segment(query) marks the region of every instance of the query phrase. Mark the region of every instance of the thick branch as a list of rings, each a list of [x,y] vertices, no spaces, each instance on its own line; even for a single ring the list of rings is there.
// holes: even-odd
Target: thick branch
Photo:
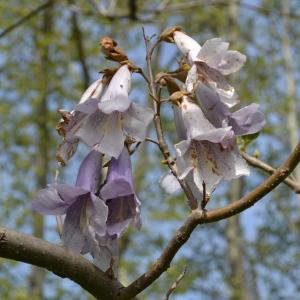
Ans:
[[[273,174],[276,170],[276,169],[264,162],[258,159],[243,152],[242,155],[245,160],[252,166],[259,169],[264,171],[270,174]],[[293,190],[297,193],[300,193],[300,183],[299,183],[292,179],[288,177],[283,182]]]
[[[0,33],[0,38],[4,37],[6,35],[17,28],[30,19],[41,12],[45,9],[52,5],[53,0],[50,0],[45,3],[39,6],[17,21],[13,24],[9,26],[1,32]]]
[[[81,256],[69,251],[63,247],[55,245],[34,237],[16,232],[8,229],[0,228],[0,256],[6,258],[27,263],[47,269],[50,271],[63,278],[67,277],[78,284],[84,289],[89,292],[98,299],[106,300],[111,299],[116,290],[123,286],[117,280],[113,280],[87,260]]]
[[[239,200],[232,203],[222,208],[216,209],[209,212],[205,212],[199,209],[193,210],[192,212],[182,227],[177,230],[175,234],[168,243],[161,255],[151,267],[148,271],[143,274],[126,288],[121,289],[116,299],[121,300],[125,300],[130,299],[145,289],[155,281],[161,274],[167,270],[176,254],[179,250],[189,238],[191,234],[198,224],[211,223],[228,218],[241,212],[252,206],[275,188],[286,178],[290,175],[300,161],[300,142],[295,149],[290,155],[288,159],[268,178],[264,181],[255,189]]]

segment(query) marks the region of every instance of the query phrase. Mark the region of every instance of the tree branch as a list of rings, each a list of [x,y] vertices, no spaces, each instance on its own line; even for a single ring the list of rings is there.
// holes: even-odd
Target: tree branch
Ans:
[[[256,188],[241,199],[230,204],[224,207],[207,212],[199,209],[193,210],[185,222],[176,232],[167,245],[160,256],[148,271],[147,271],[127,287],[121,289],[116,297],[119,300],[125,300],[130,299],[138,294],[154,282],[161,274],[167,270],[176,254],[179,250],[189,238],[191,234],[198,224],[211,223],[228,218],[241,212],[252,206],[275,188],[286,178],[290,175],[300,161],[300,142],[284,163],[268,178],[264,181]]]
[[[198,203],[191,190],[187,183],[184,180],[180,180],[177,175],[177,170],[173,158],[171,157],[169,149],[164,137],[161,119],[160,114],[160,100],[157,93],[156,85],[153,74],[151,61],[154,50],[160,42],[159,38],[151,47],[150,44],[150,40],[145,34],[143,29],[143,33],[146,49],[146,60],[147,64],[148,72],[149,85],[150,95],[153,99],[154,117],[154,123],[158,141],[158,145],[163,156],[168,166],[172,173],[177,179],[186,196],[188,200],[189,207],[192,209],[198,208]]]
[[[90,293],[98,299],[103,300],[112,299],[112,297],[120,287],[122,287],[121,283],[108,277],[107,275],[83,257],[61,246],[55,245],[37,238],[10,230],[2,228],[0,228],[0,257],[11,259],[18,261],[27,263],[44,268],[63,278],[67,277],[78,284],[84,289]]]
[[[90,83],[90,79],[88,67],[86,61],[83,39],[81,29],[78,23],[77,12],[73,10],[72,9],[71,21],[72,29],[72,33],[76,47],[79,62],[80,62],[81,67],[83,76],[84,88],[85,89],[87,89]],[[73,0],[69,0],[69,3],[72,4]]]
[[[264,162],[252,156],[251,156],[244,152],[242,152],[242,155],[245,160],[252,166],[259,169],[264,171],[270,174],[273,174],[276,170],[276,169]],[[297,193],[300,193],[300,183],[299,183],[292,179],[288,177],[289,178],[284,179],[284,183]]]
[[[4,37],[6,35],[17,28],[30,19],[41,12],[45,9],[52,5],[53,0],[50,0],[45,3],[39,6],[35,9],[30,12],[26,15],[13,24],[9,26],[1,32],[0,33],[0,38]]]

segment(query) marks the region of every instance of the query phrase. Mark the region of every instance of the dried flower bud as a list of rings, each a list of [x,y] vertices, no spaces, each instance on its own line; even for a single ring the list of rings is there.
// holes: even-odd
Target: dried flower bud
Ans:
[[[171,43],[174,43],[173,33],[176,31],[181,31],[182,29],[182,27],[177,25],[176,26],[169,28],[168,28],[163,31],[159,37],[159,41],[163,41]]]
[[[109,55],[109,52],[113,50],[117,45],[117,42],[112,39],[113,38],[107,37],[102,37],[99,42],[101,51],[106,55]]]
[[[101,52],[104,53],[107,59],[118,62],[122,62],[128,60],[128,58],[126,54],[121,49],[116,47],[117,46],[117,42],[111,38],[109,37],[105,37],[101,38],[99,43],[100,45]]]

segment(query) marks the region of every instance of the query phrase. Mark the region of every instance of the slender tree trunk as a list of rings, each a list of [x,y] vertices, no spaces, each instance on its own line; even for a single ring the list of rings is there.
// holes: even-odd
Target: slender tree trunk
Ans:
[[[254,300],[249,290],[246,267],[246,260],[245,245],[243,237],[243,233],[240,221],[239,215],[229,218],[226,224],[225,231],[227,242],[227,257],[230,271],[228,281],[231,291],[230,300]],[[243,189],[243,184],[244,184],[242,179],[238,179],[233,181],[232,181],[228,195],[230,200],[233,201],[238,199],[241,197]]]
[[[227,243],[227,257],[229,268],[229,274],[228,281],[230,288],[230,300],[254,300],[253,295],[257,294],[256,286],[251,287],[251,291],[254,287],[255,292],[250,291],[250,287],[247,278],[251,276],[247,272],[246,268],[247,262],[247,257],[245,251],[245,247],[244,236],[240,220],[240,215],[236,215],[236,216],[229,218],[226,224],[225,232]],[[229,9],[229,21],[230,41],[233,45],[238,40],[238,26],[237,22],[238,14],[238,6],[235,0],[230,0]],[[242,195],[244,182],[242,178],[232,181],[229,188],[228,197],[229,201],[234,201],[239,199]]]
[[[49,56],[48,52],[49,48],[48,46],[40,45],[39,40],[37,40],[36,48],[36,52],[39,53],[40,67],[39,77],[41,81],[39,100],[36,105],[34,114],[35,118],[37,133],[36,156],[36,160],[35,164],[36,170],[36,186],[37,190],[43,188],[47,185],[47,178],[49,167],[49,142],[51,137],[47,125],[49,118],[48,106],[49,80]],[[46,272],[43,268],[33,267],[29,279],[29,287],[31,295],[36,299],[44,299],[43,290],[43,284]],[[44,220],[43,216],[34,213],[32,223],[33,231],[33,235],[42,239],[44,235]],[[52,10],[50,6],[44,13],[41,28],[43,40],[51,32],[52,22]]]
[[[287,126],[289,137],[289,142],[291,149],[295,148],[299,140],[298,133],[297,108],[297,100],[295,79],[293,71],[293,61],[291,48],[290,35],[289,37],[290,29],[290,24],[289,15],[290,13],[289,0],[283,0],[282,3],[283,27],[282,46],[284,65],[285,69],[286,83],[287,109]],[[297,166],[293,174],[298,182],[300,182],[300,166]],[[298,206],[300,211],[300,195],[298,195]]]

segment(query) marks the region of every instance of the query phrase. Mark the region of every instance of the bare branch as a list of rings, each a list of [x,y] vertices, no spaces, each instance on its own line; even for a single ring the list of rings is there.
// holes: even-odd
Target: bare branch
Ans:
[[[178,286],[180,282],[184,277],[186,273],[187,268],[186,265],[183,271],[178,277],[176,280],[171,286],[167,292],[166,296],[164,300],[169,300],[169,299],[171,295],[175,290]]]
[[[1,32],[0,33],[0,38],[4,38],[3,37],[17,28],[27,21],[41,12],[52,5],[53,1],[54,0],[50,0],[45,3],[39,6],[17,21],[13,24],[9,26]]]
[[[18,261],[27,263],[47,269],[50,271],[63,278],[67,277],[78,284],[98,299],[106,300],[111,299],[115,292],[122,286],[120,282],[111,279],[103,272],[83,257],[72,252],[63,247],[55,245],[34,237],[16,232],[8,229],[0,228],[0,257],[11,259]]]
[[[264,171],[270,174],[273,174],[276,170],[276,169],[264,162],[254,157],[247,154],[248,153],[243,152],[242,155],[245,160],[252,166],[259,169]],[[297,193],[300,193],[300,183],[297,182],[289,177],[282,181],[293,190]]]

